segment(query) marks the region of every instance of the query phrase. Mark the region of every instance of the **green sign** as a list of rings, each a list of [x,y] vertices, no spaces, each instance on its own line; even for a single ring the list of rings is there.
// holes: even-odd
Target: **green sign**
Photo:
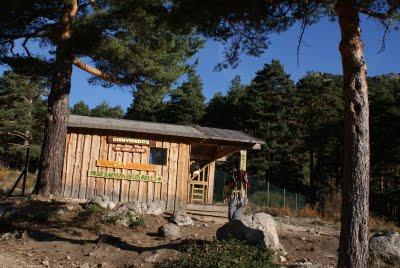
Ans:
[[[111,172],[101,171],[88,171],[88,176],[91,177],[95,177],[111,179],[117,179],[132,180],[139,181],[158,182],[162,182],[162,177],[160,176],[149,175],[141,174],[127,174]]]

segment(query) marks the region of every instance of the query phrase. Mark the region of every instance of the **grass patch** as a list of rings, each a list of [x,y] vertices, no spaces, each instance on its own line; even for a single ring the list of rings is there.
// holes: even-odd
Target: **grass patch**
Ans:
[[[145,227],[146,225],[145,219],[142,216],[138,216],[134,221],[133,219],[129,225],[130,228],[134,229],[138,227]]]
[[[237,240],[229,240],[227,241],[211,241],[213,242],[202,241],[190,244],[184,248],[181,256],[178,260],[170,261],[159,266],[165,268],[174,268],[178,267],[185,268],[240,268],[244,267],[248,268],[265,267],[265,268],[272,267],[280,267],[274,263],[274,253],[271,251],[261,247],[249,245]]]
[[[85,207],[86,212],[90,214],[94,214],[99,213],[103,211],[103,209],[99,204],[92,202],[90,202],[86,204]]]

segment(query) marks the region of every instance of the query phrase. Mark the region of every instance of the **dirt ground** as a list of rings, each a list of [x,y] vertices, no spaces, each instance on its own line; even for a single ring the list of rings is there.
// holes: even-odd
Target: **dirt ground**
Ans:
[[[73,205],[54,202],[25,201],[18,198],[8,199],[3,198],[0,202],[0,208],[6,208],[6,212],[19,207],[21,215],[10,221],[3,220],[0,226],[0,267],[80,267],[84,268],[101,267],[156,267],[167,260],[177,257],[182,246],[197,240],[210,240],[215,239],[215,232],[223,223],[195,221],[193,226],[181,227],[182,239],[174,241],[157,237],[157,230],[160,226],[168,222],[169,215],[157,216],[145,216],[145,226],[132,229],[127,227],[111,225],[106,225],[99,223],[99,215],[95,213],[89,214],[78,204]],[[279,238],[287,253],[281,265],[292,267],[295,263],[309,261],[313,263],[314,267],[334,267],[337,261],[337,253],[339,233],[336,225],[313,219],[284,218],[277,218]],[[32,216],[32,210],[43,212],[40,216]]]

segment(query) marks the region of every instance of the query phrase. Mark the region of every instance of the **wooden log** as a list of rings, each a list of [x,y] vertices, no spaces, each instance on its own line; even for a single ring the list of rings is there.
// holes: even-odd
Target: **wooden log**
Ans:
[[[130,181],[129,197],[129,201],[131,201],[138,200],[139,188],[139,181]],[[135,163],[140,163],[141,159],[141,154],[139,153],[133,153],[133,157],[132,162]],[[132,172],[133,174],[137,174],[140,172],[136,170],[133,170]]]
[[[187,178],[188,170],[186,162],[188,161],[188,147],[186,144],[181,143],[179,146],[178,158],[177,175],[176,189],[175,200],[175,204],[174,209],[176,210],[180,210],[184,208],[183,202],[184,203],[186,203],[186,196],[183,196],[188,192],[186,191],[187,187]]]
[[[100,136],[98,135],[93,135],[92,137],[92,141],[90,155],[89,165],[88,169],[89,171],[94,170],[96,169],[95,162],[97,158],[98,160],[100,153]],[[86,193],[86,199],[90,199],[91,198],[96,194],[97,180],[96,178],[92,177],[88,177],[88,181]]]
[[[168,180],[167,201],[167,211],[174,211],[175,206],[175,202],[177,175],[178,153],[179,155],[179,145],[176,143],[171,143],[170,149],[169,160],[169,173]]]
[[[143,181],[139,181],[139,195],[138,197],[139,201],[147,202],[147,196],[148,182]],[[142,153],[140,163],[143,164],[148,164],[149,160],[149,151],[145,152],[147,153]],[[140,171],[140,174],[146,175],[149,173],[146,171]]]
[[[107,159],[108,155],[108,146],[106,141],[107,137],[108,136],[103,135],[101,136],[100,137],[100,143],[99,158],[102,159]],[[103,178],[95,178],[96,185],[95,194],[96,195],[104,195],[105,193],[105,179]],[[95,170],[105,170],[105,168],[100,168],[94,167]],[[94,160],[94,164],[97,159],[92,159]]]
[[[161,193],[162,183],[153,183],[154,185],[154,201],[162,199],[161,198]],[[162,173],[163,165],[157,165],[157,168],[155,174],[157,176],[161,176],[162,178]],[[160,141],[156,141],[156,146],[157,148],[161,148],[163,147],[163,143]]]
[[[80,173],[80,177],[79,190],[78,195],[80,199],[85,199],[88,180],[88,176],[87,175],[88,173],[89,163],[91,156],[90,154],[91,152],[92,135],[85,134],[84,137],[82,153],[82,161]]]
[[[71,197],[78,198],[79,198],[79,191],[81,175],[82,162],[82,158],[83,154],[82,154],[84,143],[84,134],[78,134],[77,145],[74,168],[73,175],[72,184],[72,190]]]
[[[68,161],[68,151],[70,150],[69,147],[69,142],[71,135],[72,134],[68,133],[67,134],[65,142],[65,148],[63,164],[62,177],[62,182],[61,193],[59,194],[63,195],[65,190],[66,182],[67,165]]]
[[[209,168],[208,185],[208,193],[207,197],[208,197],[207,203],[210,204],[214,203],[213,202],[214,183],[215,171],[215,161],[213,161],[209,163]]]
[[[109,197],[110,200],[112,200],[113,196],[114,180],[112,179],[105,179],[105,195]],[[115,161],[116,154],[115,153],[112,149],[112,144],[107,143],[108,149],[108,153],[107,160]],[[106,171],[109,172],[114,172],[114,168],[106,168]]]
[[[167,149],[167,161],[166,165],[162,166],[162,177],[163,179],[161,185],[161,200],[164,200],[166,203],[167,205],[167,199],[168,199],[167,195],[168,191],[169,171],[169,167],[170,149],[170,143],[166,141],[163,141],[162,147],[166,149]]]
[[[129,181],[127,180],[121,180],[121,192],[120,201],[122,202],[126,202],[128,201],[129,191]],[[123,157],[122,161],[125,163],[130,163],[131,161],[131,156],[132,154],[128,151],[124,151],[123,153]],[[122,173],[125,174],[127,174],[131,172],[130,170],[124,169],[123,169]],[[129,145],[125,145],[124,148],[129,149],[133,148],[133,146]]]
[[[113,182],[114,186],[113,187],[113,191],[112,200],[115,202],[120,202],[121,188],[121,180],[118,180],[114,179]],[[115,152],[114,150],[115,154],[115,158],[116,162],[122,162],[123,158],[123,152]],[[120,173],[124,170],[120,168],[116,168],[115,167],[114,172],[119,173]]]

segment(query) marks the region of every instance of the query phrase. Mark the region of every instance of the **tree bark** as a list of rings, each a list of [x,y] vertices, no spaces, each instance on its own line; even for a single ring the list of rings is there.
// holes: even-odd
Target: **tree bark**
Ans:
[[[345,127],[344,146],[344,175],[342,187],[341,228],[338,267],[361,268],[368,267],[368,243],[369,233],[368,229],[369,207],[369,186],[370,164],[369,131],[369,115],[368,92],[366,77],[366,65],[364,57],[364,46],[360,36],[361,32],[359,25],[359,15],[355,0],[339,0],[334,7],[339,19],[341,34],[340,50],[343,70],[345,107],[344,123]]]
[[[63,14],[61,20],[61,27],[60,40],[57,47],[55,64],[53,73],[50,93],[48,97],[48,105],[45,124],[44,140],[43,141],[40,160],[38,177],[34,192],[43,195],[56,194],[60,193],[62,167],[65,147],[65,139],[67,131],[67,123],[69,115],[69,95],[71,86],[72,68],[72,62],[74,58],[73,49],[71,45],[71,27],[75,19],[78,8],[77,0],[72,0],[67,3],[63,10]]]

